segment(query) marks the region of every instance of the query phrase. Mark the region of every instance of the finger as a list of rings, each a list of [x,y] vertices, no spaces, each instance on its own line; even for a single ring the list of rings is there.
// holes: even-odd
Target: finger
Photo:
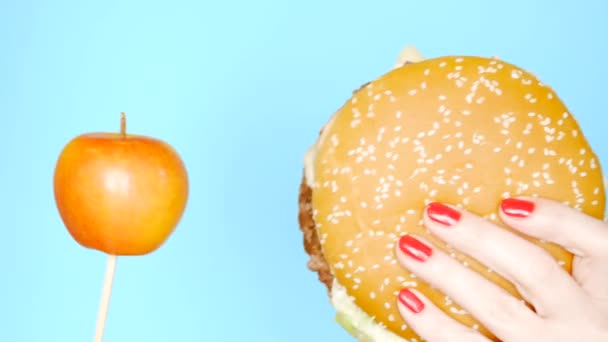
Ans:
[[[397,304],[401,315],[411,329],[412,328],[423,340],[430,342],[458,341],[463,342],[487,342],[491,341],[475,330],[458,323],[443,312],[425,297],[415,290],[405,289],[399,292]]]
[[[504,290],[484,278],[479,274],[463,266],[457,261],[438,249],[432,249],[431,245],[420,238],[405,234],[399,241],[397,249],[397,258],[404,267],[450,297],[498,337],[506,341],[521,341],[523,331],[532,329],[536,331],[541,324],[541,319],[521,301],[516,299]]]
[[[608,314],[608,271],[606,266],[607,262],[599,259],[600,258],[587,258],[575,257],[573,264],[573,276],[581,286],[589,295],[597,306],[602,310]]]
[[[502,200],[500,214],[503,221],[522,233],[561,245],[576,255],[573,266],[573,276],[583,289],[593,298],[596,303],[608,311],[608,269],[606,265],[608,261],[608,223],[590,216],[557,202],[546,199],[538,198],[521,197]]]
[[[558,244],[566,248],[572,253],[582,257],[608,257],[608,224],[600,220],[557,202],[546,199],[521,197],[505,199],[501,203],[500,217],[506,224],[528,235]]]
[[[576,282],[557,262],[548,252],[532,243],[473,214],[453,207],[438,203],[430,203],[425,212],[424,221],[429,230],[451,246],[477,260],[516,285],[521,295],[534,306],[537,312],[544,317],[569,315],[563,311],[564,306],[577,308],[585,304],[586,295]]]

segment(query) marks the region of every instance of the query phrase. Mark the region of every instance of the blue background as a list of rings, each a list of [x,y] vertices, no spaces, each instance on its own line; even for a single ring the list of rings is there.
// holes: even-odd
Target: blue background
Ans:
[[[608,4],[601,1],[513,1],[507,2],[443,1],[243,1],[79,1],[3,0],[0,4],[0,105],[2,158],[0,172],[2,246],[0,250],[0,341],[91,341],[107,257],[100,253],[83,249],[70,238],[57,213],[52,194],[52,168],[61,149],[70,138],[87,131],[118,131],[120,111],[127,111],[129,131],[159,137],[176,146],[186,163],[191,177],[191,195],[186,212],[176,232],[160,250],[150,256],[119,259],[104,341],[352,341],[333,321],[334,312],[314,274],[308,272],[297,220],[297,196],[302,156],[329,115],[345,101],[353,89],[389,70],[403,45],[414,44],[427,56],[450,54],[496,55],[533,71],[556,90],[576,115],[604,165],[608,165],[606,94],[608,74]]]

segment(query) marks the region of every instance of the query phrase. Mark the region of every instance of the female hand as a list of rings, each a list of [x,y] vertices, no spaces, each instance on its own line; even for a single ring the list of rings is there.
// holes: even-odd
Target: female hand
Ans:
[[[451,206],[435,203],[429,205],[425,211],[424,222],[431,232],[450,245],[488,266],[515,284],[526,301],[533,305],[535,312],[513,296],[418,237],[408,236],[402,237],[397,248],[397,256],[402,265],[449,296],[475,317],[498,338],[505,342],[518,341],[608,341],[608,224],[550,200],[533,198],[505,199],[501,205],[500,216],[503,222],[527,235],[553,242],[566,248],[575,255],[573,262],[573,275],[569,274],[543,249],[479,217]],[[460,324],[441,311],[420,293],[414,290],[405,289],[400,292],[397,302],[403,319],[426,341],[490,341],[486,337],[474,330]]]

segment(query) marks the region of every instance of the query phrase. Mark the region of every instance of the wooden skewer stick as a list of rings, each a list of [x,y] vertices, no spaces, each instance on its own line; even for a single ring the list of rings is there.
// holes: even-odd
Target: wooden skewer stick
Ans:
[[[105,328],[105,324],[109,307],[110,300],[117,259],[117,255],[109,255],[108,258],[104,282],[102,290],[101,301],[98,313],[98,316],[96,324],[96,329],[94,338],[94,342],[102,342]],[[126,115],[123,111],[121,114],[120,131],[122,138],[126,138]]]
[[[101,300],[100,307],[98,313],[94,342],[102,342],[107,314],[109,306],[114,276],[116,267],[117,256],[113,255],[109,255],[107,265],[104,282],[102,290]]]

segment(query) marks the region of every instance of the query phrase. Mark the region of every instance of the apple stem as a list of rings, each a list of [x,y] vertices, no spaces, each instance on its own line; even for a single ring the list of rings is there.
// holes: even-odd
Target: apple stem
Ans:
[[[105,277],[103,286],[102,291],[100,308],[99,309],[94,340],[94,342],[102,342],[103,338],[106,319],[109,306],[112,288],[113,280],[115,272],[117,259],[117,255],[109,255],[107,264]]]
[[[121,112],[121,117],[120,132],[123,138],[127,137],[126,136],[126,114],[123,112]]]

